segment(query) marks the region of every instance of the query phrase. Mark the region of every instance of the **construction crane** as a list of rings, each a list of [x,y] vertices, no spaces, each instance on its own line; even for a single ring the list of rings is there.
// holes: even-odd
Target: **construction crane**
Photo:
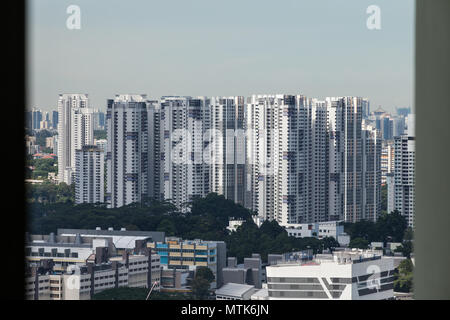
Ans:
[[[159,282],[155,281],[152,286],[146,298],[146,300],[148,300],[154,288],[158,283]]]

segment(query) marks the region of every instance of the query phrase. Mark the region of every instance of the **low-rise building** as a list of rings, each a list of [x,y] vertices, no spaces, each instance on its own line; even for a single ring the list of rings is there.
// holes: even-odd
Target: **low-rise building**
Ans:
[[[241,226],[245,221],[246,220],[239,219],[241,220],[237,220],[231,219],[233,220],[229,220],[229,224],[227,228],[230,232],[233,232],[237,230],[237,228]]]
[[[44,260],[52,259],[54,264],[53,269],[57,271],[65,271],[68,266],[73,265],[81,265],[85,264],[89,257],[96,252],[97,248],[104,247],[108,248],[108,255],[114,255],[117,253],[111,238],[105,237],[83,237],[79,234],[67,236],[57,235],[50,233],[50,235],[32,235],[26,234],[25,255],[27,263],[37,262]]]
[[[250,300],[252,295],[257,291],[252,285],[233,283],[227,283],[220,288],[216,290],[215,294],[216,296],[216,300]]]
[[[111,227],[103,230],[98,226],[95,230],[91,229],[65,229],[59,228],[57,232],[59,236],[74,236],[77,234],[84,238],[88,238],[105,237],[111,238],[112,242],[117,250],[118,254],[122,254],[125,249],[134,249],[136,245],[136,241],[143,240],[151,242],[152,241],[158,241],[156,242],[164,241],[165,237],[165,233],[158,231],[136,231],[126,230],[126,228],[122,228],[119,230],[115,230]]]
[[[225,266],[226,248],[225,242],[221,241],[185,240],[174,237],[166,237],[165,242],[148,242],[147,247],[153,249],[161,258],[161,266],[165,269],[194,270],[199,266],[208,267],[213,273],[215,277],[215,281],[211,283],[211,288],[214,289],[221,286],[223,282],[222,275],[222,270]]]
[[[263,287],[264,288],[262,288],[255,292],[251,295],[251,299],[249,300],[268,300],[269,296],[268,295],[268,289]]]
[[[352,249],[352,250],[337,251],[329,255],[317,255],[313,260],[305,262],[298,261],[287,261],[266,267],[268,291],[269,300],[299,300],[322,299],[357,300],[372,300],[393,299],[394,263],[392,257],[383,256],[381,251]]]
[[[289,224],[284,226],[289,236],[298,237],[296,238],[312,237],[320,239],[327,237],[332,237],[338,240],[340,236],[345,236],[344,227],[340,221],[328,221],[326,222],[322,222],[299,224]],[[341,237],[341,241],[346,242],[346,239]],[[341,244],[345,246],[345,243]]]
[[[258,289],[262,287],[263,276],[263,272],[261,256],[258,254],[252,254],[252,257],[244,258],[244,264],[237,265],[237,259],[234,257],[227,257],[227,267],[222,269],[223,279],[224,285],[229,283],[240,284],[244,284],[251,285]]]
[[[161,273],[160,290],[162,292],[191,292],[190,282],[194,277],[194,270],[166,269],[161,269]]]
[[[55,271],[53,268],[53,262],[50,258],[30,265],[29,275],[25,280],[26,285],[25,290],[27,300],[87,300],[91,299],[93,295],[104,290],[121,287],[139,287],[148,288],[155,283],[154,290],[160,290],[160,271],[159,256],[153,253],[151,257],[145,255],[132,255],[112,257],[106,261],[97,263],[91,262],[81,265],[72,265],[64,271]]]

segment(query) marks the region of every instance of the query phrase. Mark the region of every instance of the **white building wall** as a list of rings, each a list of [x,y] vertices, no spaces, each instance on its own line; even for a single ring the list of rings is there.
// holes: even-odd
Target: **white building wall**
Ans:
[[[115,100],[108,100],[107,121],[107,131],[108,141],[106,157],[107,165],[107,201],[110,207],[118,207],[142,201],[144,197],[148,196],[148,120],[146,95],[116,95]]]
[[[97,147],[86,148],[86,145],[83,149],[77,150],[76,154],[75,191],[75,203],[79,204],[82,203],[104,203],[104,152]]]
[[[58,162],[58,181],[71,184],[72,176],[75,166],[75,150],[80,148],[85,144],[93,144],[93,131],[91,113],[89,106],[88,94],[60,94],[58,101],[58,142],[57,146]]]
[[[162,166],[161,178],[161,190],[163,198],[167,200],[171,200],[181,211],[186,211],[189,209],[184,205],[196,196],[205,197],[209,192],[210,185],[209,180],[209,173],[210,169],[209,160],[209,155],[204,152],[204,137],[206,137],[210,128],[210,117],[209,100],[204,97],[162,97],[161,102],[161,152]]]

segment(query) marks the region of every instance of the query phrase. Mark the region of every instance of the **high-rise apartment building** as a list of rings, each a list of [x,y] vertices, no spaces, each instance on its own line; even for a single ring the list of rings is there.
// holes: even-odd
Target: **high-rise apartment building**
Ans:
[[[395,176],[393,172],[392,173],[388,173],[386,177],[387,193],[387,213],[392,213],[395,209]]]
[[[85,145],[93,145],[92,109],[89,106],[88,94],[60,94],[58,101],[58,182],[72,183],[73,174],[75,173],[75,150],[80,149]]]
[[[364,219],[377,220],[380,208],[380,195],[381,145],[378,131],[367,123],[363,125],[362,116],[362,104],[368,105],[368,100],[357,97],[328,98],[324,101],[302,97],[301,95],[252,95],[245,104],[243,97],[184,97],[174,96],[162,97],[160,101],[148,101],[145,96],[117,96],[115,100],[109,100],[107,118],[108,146],[106,155],[108,172],[107,200],[113,208],[148,198],[169,200],[184,212],[189,210],[188,204],[195,196],[204,197],[210,192],[215,192],[254,211],[263,219],[274,219],[282,225],[318,222],[333,220],[358,221]]]
[[[211,125],[211,134],[210,138],[211,156],[210,189],[213,192],[224,195],[226,198],[242,205],[245,205],[245,136],[244,123],[244,97],[212,97],[210,103]]]
[[[361,128],[362,122],[361,99],[352,97],[326,98],[328,108],[329,116],[330,143],[329,148],[330,170],[329,197],[329,212],[331,220],[340,219],[350,222],[355,222],[362,218],[362,193],[363,189],[362,168],[362,143]]]
[[[410,227],[414,227],[415,197],[415,138],[412,136],[404,135],[395,138],[395,158],[394,181],[394,210],[398,210],[407,220]]]
[[[146,95],[116,95],[115,99],[109,99],[107,102],[107,150],[106,154],[107,170],[107,188],[106,199],[108,206],[114,208],[142,201],[148,197],[148,160],[149,156],[148,129],[148,116]]]
[[[275,219],[282,225],[339,220],[355,222],[364,219],[376,220],[380,212],[380,170],[381,141],[376,128],[362,123],[362,104],[369,101],[358,97],[327,98],[325,102],[301,96],[277,95],[254,95],[249,100],[246,111],[247,145],[247,187],[250,199],[248,207],[265,219]]]
[[[330,141],[329,148],[329,220],[337,220],[342,219],[349,222],[354,222],[366,219],[376,220],[380,209],[381,193],[376,184],[381,182],[380,172],[381,168],[380,158],[381,152],[381,143],[375,128],[366,124],[363,128],[362,117],[362,99],[358,97],[340,97],[336,98],[327,98],[329,126],[329,137]]]
[[[170,200],[183,212],[190,210],[184,205],[196,196],[205,197],[209,192],[209,183],[210,155],[207,151],[205,137],[209,137],[210,121],[209,99],[202,97],[162,97],[160,104],[161,147],[160,151],[161,169],[161,193],[163,199]]]
[[[394,153],[395,155],[394,141],[392,140],[383,140],[382,142],[381,157],[381,184],[384,184],[383,185],[387,183],[387,175],[394,172]]]
[[[163,200],[165,195],[161,192],[162,184],[162,168],[163,160],[161,156],[161,112],[159,101],[153,100],[147,102],[148,122],[148,150],[149,148],[148,157],[148,178],[149,183],[148,190],[148,197],[157,200]]]
[[[104,203],[104,154],[103,150],[96,146],[85,145],[80,149],[76,150],[75,191],[75,203],[79,204],[82,203]]]
[[[311,149],[312,165],[312,179],[313,189],[312,196],[313,200],[312,211],[312,215],[304,222],[322,222],[330,220],[328,203],[329,197],[329,169],[330,165],[329,152],[329,115],[326,102],[312,99],[311,111],[311,125],[312,145]],[[367,102],[367,109],[368,107],[368,100]]]
[[[362,219],[373,221],[376,221],[381,212],[381,154],[382,140],[378,132],[374,126],[363,122],[362,130],[363,152],[363,197],[362,201],[363,207],[363,215]]]
[[[251,192],[251,202],[249,207],[264,219],[274,219],[283,225],[317,221],[324,221],[328,218],[327,195],[327,182],[328,178],[327,151],[328,147],[327,134],[327,111],[325,103],[316,100],[312,101],[303,96],[283,95],[253,95],[249,100],[247,107],[247,178],[248,188]]]

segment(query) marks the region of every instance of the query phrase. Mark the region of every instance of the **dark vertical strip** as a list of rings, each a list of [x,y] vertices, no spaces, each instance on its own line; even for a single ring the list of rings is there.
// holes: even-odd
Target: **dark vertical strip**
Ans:
[[[34,300],[39,300],[39,277],[38,268],[36,268],[35,273],[35,281],[34,296]]]
[[[3,9],[5,13],[2,18],[2,27],[4,31],[2,51],[6,68],[6,80],[2,86],[5,100],[4,105],[9,107],[3,108],[4,114],[2,118],[10,120],[3,123],[1,127],[3,132],[2,136],[7,137],[4,149],[8,150],[9,156],[3,157],[4,167],[10,172],[14,172],[14,179],[8,179],[8,189],[15,192],[3,193],[7,196],[5,204],[13,204],[19,211],[15,214],[7,215],[8,224],[15,228],[6,228],[8,244],[8,257],[12,262],[4,264],[3,273],[8,275],[6,283],[1,293],[0,297],[7,299],[25,299],[25,262],[24,237],[26,222],[25,189],[25,159],[26,155],[24,139],[26,95],[25,84],[26,71],[25,61],[25,35],[26,30],[25,19],[25,0],[18,0],[5,3]]]
[[[89,264],[88,267],[88,272],[89,272],[91,276],[90,281],[90,298],[92,299],[93,296],[95,291],[95,273],[94,266],[93,264]]]
[[[415,259],[416,265],[414,279],[415,299],[450,299],[450,279],[448,271],[450,263],[450,252],[448,248],[448,232],[450,228],[450,209],[448,198],[450,187],[450,168],[449,164],[450,152],[450,95],[450,0],[416,0],[416,63],[415,78],[416,90],[415,94],[416,126],[416,202]]]
[[[115,271],[115,286],[113,287],[118,288],[119,284],[119,264],[120,263],[117,262],[113,263]]]

